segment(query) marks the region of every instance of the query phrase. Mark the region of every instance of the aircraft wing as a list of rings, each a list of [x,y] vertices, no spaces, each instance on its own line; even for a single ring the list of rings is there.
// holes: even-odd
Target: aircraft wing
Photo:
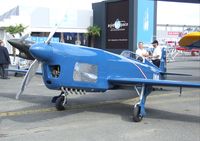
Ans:
[[[155,86],[166,86],[183,87],[189,87],[200,88],[200,82],[196,83],[192,82],[176,81],[170,80],[157,80],[149,79],[133,78],[109,78],[108,80],[111,84],[116,85],[130,85],[143,84]]]
[[[20,73],[25,74],[29,71],[28,70],[24,70],[16,69],[6,69],[7,71]],[[37,76],[38,75],[42,75],[42,72],[40,71],[36,71]]]

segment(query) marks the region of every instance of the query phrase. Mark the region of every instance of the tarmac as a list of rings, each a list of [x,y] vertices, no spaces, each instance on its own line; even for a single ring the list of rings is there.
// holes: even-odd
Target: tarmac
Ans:
[[[69,95],[65,111],[57,111],[52,103],[50,102],[52,97],[59,94],[59,91],[50,90],[45,87],[40,76],[35,76],[19,100],[15,100],[15,96],[19,88],[23,77],[18,77],[10,76],[11,79],[5,80],[0,79],[0,141],[42,141],[46,140],[51,141],[61,140],[74,141],[133,141],[131,140],[143,141],[200,141],[200,89],[183,88],[182,96],[179,96],[179,88],[163,87],[163,90],[154,91],[147,99],[146,110],[147,114],[140,123],[132,122],[132,108],[133,104],[137,103],[138,99],[136,92],[131,90],[124,90],[108,91],[104,93],[89,93],[85,95]],[[168,73],[169,72],[192,74],[192,76],[171,76],[167,79],[186,81],[192,81],[200,83],[200,56],[193,57],[189,56],[181,56],[176,58],[176,62],[171,62],[167,64]]]

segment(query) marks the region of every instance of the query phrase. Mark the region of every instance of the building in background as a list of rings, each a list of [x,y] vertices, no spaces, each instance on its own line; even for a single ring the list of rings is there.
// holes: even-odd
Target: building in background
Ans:
[[[87,32],[87,28],[91,25],[92,25],[92,17],[93,15],[92,10],[86,10],[66,9],[52,8],[40,7],[32,7],[16,6],[16,7],[10,10],[4,14],[0,16],[0,38],[6,40],[9,38],[6,34],[3,28],[11,25],[22,24],[25,26],[29,26],[28,27],[25,32],[27,33],[31,33],[31,38],[29,39],[32,39],[37,42],[43,42],[51,31],[54,30],[55,26],[59,26],[54,36],[55,38],[54,42],[55,41],[59,41],[69,43],[87,45],[87,38],[83,34]],[[10,47],[8,52],[12,53]],[[7,46],[9,46],[8,43]]]
[[[158,39],[160,43],[164,44],[168,44],[170,46],[174,46],[178,45],[178,42],[185,34],[196,31],[200,31],[200,25],[180,25],[164,24],[157,24],[157,39]]]

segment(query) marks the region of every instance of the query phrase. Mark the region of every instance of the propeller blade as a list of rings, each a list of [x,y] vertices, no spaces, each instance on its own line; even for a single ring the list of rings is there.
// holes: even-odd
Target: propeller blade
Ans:
[[[53,36],[58,28],[57,24],[56,26],[49,35],[46,41],[44,42],[47,44],[49,44]]]
[[[16,98],[17,99],[19,99],[19,97],[23,92],[29,83],[32,78],[35,74],[39,66],[40,61],[39,63],[39,61],[35,59],[31,65],[22,82],[20,91],[17,93]]]
[[[22,41],[26,40],[29,36],[29,34],[26,34],[20,38],[20,41]]]
[[[9,39],[13,39],[14,38],[13,35],[12,35],[9,33],[6,34],[6,39],[8,40]]]

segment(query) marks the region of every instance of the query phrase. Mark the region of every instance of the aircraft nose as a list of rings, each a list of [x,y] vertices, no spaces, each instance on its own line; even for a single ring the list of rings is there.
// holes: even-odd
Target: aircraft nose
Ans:
[[[52,49],[53,48],[48,45],[44,44],[36,44],[32,46],[31,46],[29,50],[30,50],[31,54],[36,58],[41,61],[46,61],[50,60],[52,56],[52,51],[53,53]]]

